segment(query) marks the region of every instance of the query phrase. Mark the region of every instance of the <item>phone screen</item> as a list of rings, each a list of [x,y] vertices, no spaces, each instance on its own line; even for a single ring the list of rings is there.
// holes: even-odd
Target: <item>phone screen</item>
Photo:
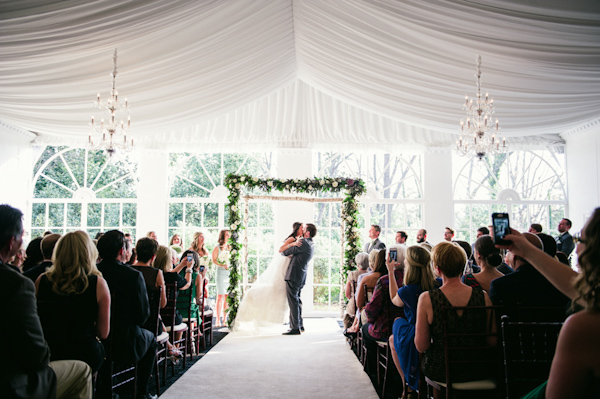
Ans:
[[[510,241],[504,239],[505,235],[510,234],[511,230],[510,231],[509,217],[507,213],[492,213],[492,222],[494,233],[494,240],[495,244],[501,245],[505,245],[510,244]]]
[[[203,265],[199,267],[199,271],[202,272],[205,270],[205,265],[204,267]]]
[[[188,254],[187,256],[187,260],[189,264],[193,259],[193,255],[192,254]]]
[[[391,248],[389,251],[390,261],[397,261],[397,250],[395,248]]]

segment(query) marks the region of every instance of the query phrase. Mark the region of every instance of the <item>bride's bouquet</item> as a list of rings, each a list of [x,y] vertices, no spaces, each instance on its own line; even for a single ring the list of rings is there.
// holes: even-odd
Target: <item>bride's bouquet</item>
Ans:
[[[221,264],[228,264],[231,255],[230,255],[229,251],[221,251],[217,259],[218,263]]]
[[[211,264],[210,259],[208,255],[204,256],[199,257],[199,266],[203,266],[207,267]]]

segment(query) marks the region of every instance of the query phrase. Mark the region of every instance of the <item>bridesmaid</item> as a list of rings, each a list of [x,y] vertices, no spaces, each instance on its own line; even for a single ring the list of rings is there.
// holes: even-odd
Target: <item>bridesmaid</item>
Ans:
[[[213,262],[217,267],[216,279],[217,291],[216,314],[217,320],[217,327],[223,326],[226,322],[225,314],[224,313],[228,307],[226,300],[229,286],[229,256],[231,248],[227,242],[230,236],[230,232],[227,230],[220,230],[218,241],[218,246],[215,247],[212,253],[212,258]],[[221,322],[221,316],[223,319]]]

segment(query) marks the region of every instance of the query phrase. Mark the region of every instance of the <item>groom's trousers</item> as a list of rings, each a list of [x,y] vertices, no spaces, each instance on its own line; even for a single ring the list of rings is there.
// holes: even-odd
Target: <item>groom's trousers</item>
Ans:
[[[287,298],[290,310],[290,329],[298,329],[303,327],[302,312],[302,302],[300,296],[301,291],[303,284],[299,283],[290,280],[286,280],[286,288]]]

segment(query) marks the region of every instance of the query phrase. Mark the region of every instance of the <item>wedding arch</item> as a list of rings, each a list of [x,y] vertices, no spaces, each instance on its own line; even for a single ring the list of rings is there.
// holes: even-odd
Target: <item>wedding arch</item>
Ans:
[[[257,190],[270,193],[274,190],[282,192],[310,194],[314,195],[323,192],[345,192],[342,201],[342,223],[346,245],[344,253],[343,273],[345,277],[349,271],[355,268],[354,258],[360,250],[360,239],[358,225],[358,207],[357,198],[364,194],[366,190],[366,184],[360,179],[354,179],[339,177],[295,179],[288,179],[282,180],[270,178],[264,179],[245,174],[241,175],[228,174],[224,182],[229,191],[228,202],[231,251],[230,266],[230,281],[228,299],[229,311],[227,324],[231,325],[235,319],[241,295],[240,290],[240,275],[239,270],[242,245],[240,241],[240,233],[245,227],[242,221],[241,210],[242,190]]]

